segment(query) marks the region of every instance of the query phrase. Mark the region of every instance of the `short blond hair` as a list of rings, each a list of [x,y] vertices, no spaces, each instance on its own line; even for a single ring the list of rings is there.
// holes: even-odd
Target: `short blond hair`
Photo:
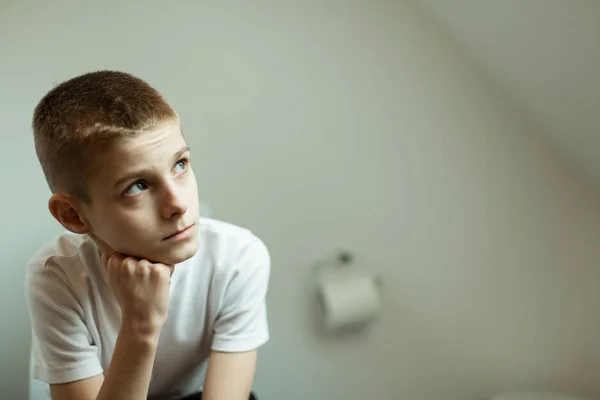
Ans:
[[[88,183],[95,173],[94,154],[106,146],[169,122],[179,123],[179,116],[159,92],[141,79],[123,72],[111,71],[99,71],[82,75],[61,83],[44,96],[35,109],[32,123],[36,153],[49,186],[53,193],[67,193],[87,202],[91,201],[88,192]]]

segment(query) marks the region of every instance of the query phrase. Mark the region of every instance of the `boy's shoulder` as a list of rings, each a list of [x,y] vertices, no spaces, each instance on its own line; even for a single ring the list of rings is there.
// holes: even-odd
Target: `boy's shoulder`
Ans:
[[[26,294],[33,291],[44,292],[50,291],[55,294],[59,291],[74,290],[83,290],[89,278],[98,279],[102,275],[99,268],[100,260],[100,255],[95,245],[87,235],[82,235],[64,231],[53,238],[38,249],[26,264],[25,277],[25,284]]]
[[[38,249],[29,260],[27,264],[31,268],[44,268],[51,260],[58,261],[62,259],[70,259],[78,258],[90,252],[84,247],[90,247],[92,244],[87,236],[73,233],[68,231],[64,231],[47,242]]]
[[[198,233],[199,250],[195,258],[199,259],[203,259],[207,256],[220,265],[235,265],[238,258],[244,254],[247,248],[252,247],[251,254],[259,253],[263,253],[267,251],[263,242],[250,230],[230,223],[208,218],[200,218]]]
[[[237,243],[244,244],[258,239],[251,230],[226,222],[209,218],[200,218],[199,222],[198,239],[201,245],[211,244],[216,240],[227,243]]]

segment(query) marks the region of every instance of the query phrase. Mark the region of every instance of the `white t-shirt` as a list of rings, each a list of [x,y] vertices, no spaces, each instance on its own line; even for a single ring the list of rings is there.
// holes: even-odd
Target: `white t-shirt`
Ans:
[[[167,399],[180,397],[202,390],[210,351],[237,352],[253,350],[266,343],[269,337],[265,301],[270,271],[270,260],[268,251],[264,244],[249,231],[223,222],[202,218],[199,225],[199,250],[192,258],[176,266],[171,279],[171,293],[168,318],[161,332],[148,395]],[[33,377],[48,383],[65,383],[90,377],[103,373],[109,366],[120,326],[121,310],[107,283],[105,272],[96,245],[86,236],[66,232],[39,251],[28,264],[26,276],[26,295],[33,327]]]

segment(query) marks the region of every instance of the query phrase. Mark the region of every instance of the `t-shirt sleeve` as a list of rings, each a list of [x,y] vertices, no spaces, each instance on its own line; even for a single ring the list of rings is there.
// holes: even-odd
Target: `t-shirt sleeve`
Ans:
[[[53,267],[51,263],[41,268],[29,268],[26,279],[25,288],[26,298],[32,324],[32,347],[33,377],[51,384],[66,383],[91,377],[103,373],[102,367],[98,358],[97,348],[93,343],[88,330],[83,320],[83,311],[74,293],[68,284],[68,278],[60,268]]]
[[[257,239],[244,248],[234,260],[234,268],[226,288],[221,308],[216,320],[212,344],[212,350],[226,352],[242,352],[256,349],[266,343],[269,338],[266,305],[266,297],[270,273],[270,257],[267,248],[260,240]]]

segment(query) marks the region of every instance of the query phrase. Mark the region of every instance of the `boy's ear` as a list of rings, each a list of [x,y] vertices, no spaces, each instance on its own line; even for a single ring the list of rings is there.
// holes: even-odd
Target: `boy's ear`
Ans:
[[[63,227],[72,232],[80,234],[84,234],[91,231],[91,226],[87,223],[78,210],[78,203],[76,199],[70,196],[62,194],[53,194],[49,200],[48,205],[49,211],[53,216]]]

